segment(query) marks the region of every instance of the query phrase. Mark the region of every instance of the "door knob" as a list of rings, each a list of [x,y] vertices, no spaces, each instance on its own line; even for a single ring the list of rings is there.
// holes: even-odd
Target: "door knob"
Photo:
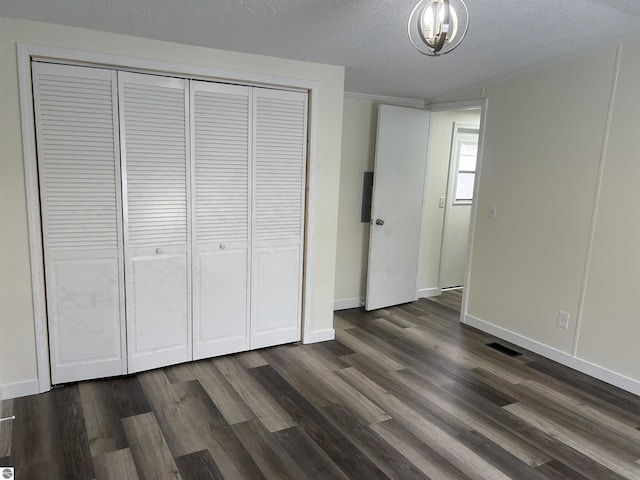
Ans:
[[[384,225],[384,220],[380,219],[376,219],[376,222],[375,220],[376,225],[380,225],[380,226]]]
[[[157,254],[161,254],[163,253],[163,249],[161,248],[156,248],[155,253]]]

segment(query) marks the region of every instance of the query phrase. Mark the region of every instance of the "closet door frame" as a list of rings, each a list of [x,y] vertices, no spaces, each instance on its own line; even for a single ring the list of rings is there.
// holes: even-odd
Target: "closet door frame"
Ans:
[[[45,392],[51,389],[48,334],[42,243],[42,232],[40,218],[40,196],[39,192],[31,72],[31,62],[37,60],[63,64],[89,66],[143,73],[149,73],[253,86],[308,92],[308,119],[305,211],[302,310],[301,327],[303,344],[330,340],[334,338],[334,329],[313,331],[311,327],[311,298],[315,286],[313,282],[313,244],[308,240],[313,238],[316,214],[314,204],[309,200],[315,198],[315,163],[318,149],[316,128],[318,113],[316,101],[319,91],[318,81],[238,70],[194,65],[136,57],[37,45],[17,43],[19,95],[26,194],[27,200],[27,220],[29,244],[32,294],[36,345],[37,377],[21,384],[10,392],[14,396],[19,396]]]

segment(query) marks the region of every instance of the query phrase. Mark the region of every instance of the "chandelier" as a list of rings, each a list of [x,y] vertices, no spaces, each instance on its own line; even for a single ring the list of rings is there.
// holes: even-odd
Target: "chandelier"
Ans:
[[[468,9],[463,0],[420,0],[412,10],[408,23],[408,35],[412,44],[420,53],[430,56],[437,56],[451,52],[460,44],[466,35],[468,28]]]

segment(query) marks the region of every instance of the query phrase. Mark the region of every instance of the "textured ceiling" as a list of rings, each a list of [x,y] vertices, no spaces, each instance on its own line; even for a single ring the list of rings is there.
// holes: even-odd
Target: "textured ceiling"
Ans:
[[[467,38],[455,52],[438,58],[426,57],[414,50],[406,37],[406,22],[415,0],[404,0],[0,0],[0,15],[88,28],[201,46],[346,66],[345,90],[352,92],[427,99],[472,85],[555,58],[613,43],[629,36],[640,36],[640,2],[636,0],[468,0],[470,26]]]

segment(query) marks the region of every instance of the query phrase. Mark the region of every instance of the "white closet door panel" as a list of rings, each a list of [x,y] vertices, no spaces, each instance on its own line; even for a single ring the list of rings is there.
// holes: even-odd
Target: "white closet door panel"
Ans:
[[[194,266],[194,342],[194,359],[204,358],[247,350],[248,346],[248,319],[247,296],[248,292],[247,275],[247,249],[215,250],[201,252],[197,254]]]
[[[34,63],[32,67],[37,143],[50,348],[52,383],[60,383],[125,373],[123,288],[122,243],[116,81],[116,73],[102,69]]]
[[[195,192],[195,245],[199,245],[235,242],[247,243],[249,223],[249,152],[250,148],[249,127],[249,88],[192,81],[192,89],[194,128]]]
[[[288,240],[292,243],[299,243],[302,238],[304,207],[306,152],[306,95],[302,93],[259,89],[254,89],[255,143],[255,195],[253,227],[254,241],[258,243],[273,240]]]
[[[295,246],[262,249],[258,248],[253,253],[252,311],[252,319],[258,319],[252,325],[251,348],[260,348],[272,345],[293,342],[300,340],[301,301],[300,297],[301,287],[300,264],[300,247]]]
[[[186,93],[184,80],[133,74],[119,73],[122,120],[122,139],[126,169],[127,221],[127,249],[143,247],[156,248],[165,245],[187,245],[187,180],[188,174],[187,155],[188,151]]]
[[[120,72],[119,78],[120,117],[125,213],[126,293],[128,357],[129,373],[186,361],[192,358],[191,347],[190,266],[189,178],[190,174],[189,156],[188,99],[185,80]]]
[[[120,294],[119,279],[120,265],[117,258],[92,259],[52,260],[48,261],[49,279],[47,286],[50,335],[56,340],[51,344],[52,370],[52,383],[56,384],[91,378],[103,377],[123,373],[120,320]]]
[[[192,147],[194,163],[193,176],[194,194],[193,233],[194,269],[193,274],[194,358],[203,358],[246,350],[248,346],[248,267],[250,188],[250,89],[246,87],[191,81],[191,95],[193,123],[193,143]]]
[[[117,109],[114,105],[114,73],[103,70],[34,63],[33,68],[38,140],[38,146],[43,222],[46,248],[54,250],[97,249],[112,248],[117,251],[119,240],[117,162],[118,153],[114,117]]]
[[[161,261],[155,256],[134,256],[129,261],[127,273],[127,324],[129,344],[129,373],[150,369],[191,360],[187,324],[189,310],[187,288],[187,263],[185,253],[163,254]]]
[[[307,97],[305,93],[260,89],[256,88],[253,93],[254,145],[253,160],[254,164],[253,192],[252,240],[253,256],[252,260],[251,321],[251,348],[256,348],[300,340],[302,281],[302,262],[305,194]]]

